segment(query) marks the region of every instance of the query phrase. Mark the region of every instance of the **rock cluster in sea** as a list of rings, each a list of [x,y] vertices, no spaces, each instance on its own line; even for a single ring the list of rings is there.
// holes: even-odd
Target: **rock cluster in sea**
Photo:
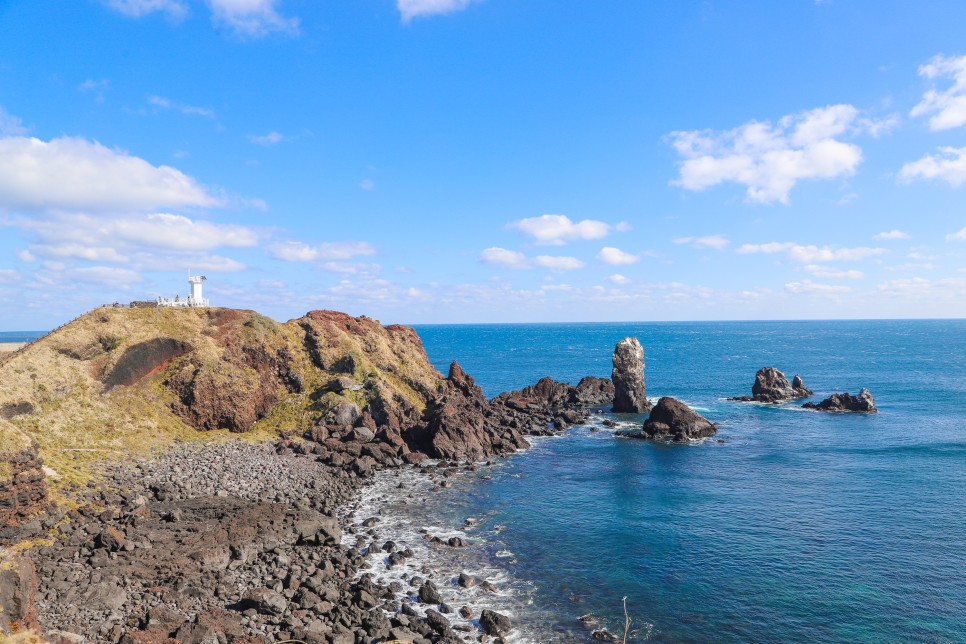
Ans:
[[[750,401],[774,403],[811,396],[813,392],[806,387],[801,377],[796,374],[790,383],[784,373],[773,367],[763,367],[756,374],[755,381],[752,387],[752,396],[743,396],[732,398],[730,400],[743,401]]]
[[[862,412],[873,413],[878,411],[873,397],[868,389],[862,388],[858,395],[853,396],[847,392],[843,393],[834,393],[824,400],[818,403],[807,402],[802,405],[802,407],[824,411],[843,411]]]

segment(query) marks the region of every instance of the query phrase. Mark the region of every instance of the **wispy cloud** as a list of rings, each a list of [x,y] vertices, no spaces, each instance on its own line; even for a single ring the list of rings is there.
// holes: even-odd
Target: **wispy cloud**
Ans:
[[[188,14],[187,4],[181,0],[104,0],[104,4],[112,9],[130,17],[139,18],[152,13],[165,13],[170,19],[179,20]]]
[[[601,221],[586,219],[574,223],[567,215],[545,214],[538,217],[525,218],[508,224],[508,227],[516,229],[533,238],[537,244],[560,245],[572,240],[587,240],[603,238],[610,232],[610,225]]]
[[[947,234],[944,238],[948,241],[966,241],[966,226],[964,228],[954,233]]]
[[[212,18],[215,25],[226,29],[235,35],[244,38],[261,38],[273,33],[280,33],[294,36],[298,34],[300,22],[298,18],[281,16],[275,7],[280,3],[276,0],[206,0],[212,12]]]
[[[627,265],[639,262],[640,256],[623,251],[615,247],[603,247],[596,257],[604,263],[610,265]]]
[[[247,137],[250,142],[267,147],[276,145],[289,139],[277,131],[272,131],[264,135],[248,135]]]
[[[469,5],[478,0],[397,0],[396,4],[401,16],[403,22],[408,22],[414,18],[436,15],[448,14],[466,9]]]
[[[680,245],[687,245],[701,249],[708,249],[721,250],[728,246],[731,242],[723,235],[718,234],[707,236],[695,237],[689,236],[673,238],[673,243]]]
[[[26,134],[27,130],[24,126],[20,118],[10,114],[2,107],[0,107],[0,136],[20,136]]]
[[[810,294],[826,296],[839,296],[853,291],[852,287],[841,285],[832,285],[813,282],[807,279],[799,282],[785,283],[785,290],[790,293],[797,294]]]
[[[481,252],[479,258],[483,263],[514,269],[527,269],[537,267],[547,268],[557,271],[565,271],[574,270],[584,267],[585,263],[574,257],[541,255],[531,259],[523,253],[498,247],[490,247]]]
[[[159,96],[155,95],[149,95],[147,99],[148,103],[154,107],[161,110],[173,110],[188,116],[199,116],[207,118],[215,118],[216,115],[213,109],[190,105]]]
[[[110,83],[109,79],[96,79],[88,78],[78,86],[78,90],[84,93],[92,94],[98,103],[104,103],[106,91],[110,88]]]
[[[936,56],[928,63],[919,67],[918,71],[919,75],[931,80],[944,79],[951,81],[945,90],[931,89],[924,93],[922,99],[910,112],[912,117],[929,116],[929,127],[933,132],[963,126],[966,122],[966,56],[954,57]]]
[[[864,272],[857,270],[840,270],[826,266],[810,264],[805,266],[804,269],[819,279],[851,279],[855,280],[864,278]]]
[[[269,249],[273,257],[286,261],[299,262],[310,262],[318,260],[347,260],[362,256],[371,256],[376,254],[376,248],[369,243],[358,241],[336,242],[326,242],[316,245],[310,245],[297,241],[288,241],[274,244]]]
[[[927,180],[938,179],[946,182],[955,188],[966,183],[966,148],[940,147],[936,155],[927,154],[917,161],[906,163],[901,169],[898,176],[902,181],[911,181],[915,179],[923,179]]]
[[[744,244],[735,251],[741,254],[768,254],[785,253],[788,260],[799,263],[812,264],[821,262],[844,261],[857,261],[882,254],[886,252],[884,248],[860,247],[846,248],[820,247],[812,245],[802,245],[789,242],[772,242],[763,244]]]
[[[834,178],[853,175],[862,158],[862,151],[857,145],[842,141],[841,137],[864,130],[869,132],[869,126],[862,123],[857,109],[851,105],[839,104],[782,117],[777,123],[752,121],[729,131],[696,130],[672,132],[669,136],[671,143],[683,160],[680,164],[680,178],[671,183],[688,190],[699,191],[726,182],[734,182],[746,186],[746,201],[753,203],[788,203],[790,190],[801,180]]]
[[[900,240],[909,239],[910,235],[902,230],[894,229],[890,231],[885,231],[874,235],[873,239],[878,241],[893,240]]]

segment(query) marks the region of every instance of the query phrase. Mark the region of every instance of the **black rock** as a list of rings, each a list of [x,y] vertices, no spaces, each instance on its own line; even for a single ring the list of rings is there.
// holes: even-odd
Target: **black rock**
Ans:
[[[498,636],[507,634],[512,628],[512,621],[506,616],[488,609],[484,609],[481,614],[479,621],[480,625],[486,633],[492,636]]]
[[[824,411],[844,411],[874,413],[878,411],[875,404],[874,399],[868,389],[862,388],[857,396],[853,396],[848,393],[836,393],[819,403],[805,403],[802,407]]]
[[[682,402],[670,397],[662,397],[654,407],[648,418],[644,423],[640,434],[629,434],[633,437],[655,439],[669,439],[680,442],[710,436],[716,433],[716,428],[714,424],[698,414]]]

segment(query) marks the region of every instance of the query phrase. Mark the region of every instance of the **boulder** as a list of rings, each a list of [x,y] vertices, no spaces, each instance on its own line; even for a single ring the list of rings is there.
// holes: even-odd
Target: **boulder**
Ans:
[[[492,636],[501,636],[507,634],[512,628],[512,621],[506,616],[488,609],[484,609],[480,616],[479,622],[485,633]]]
[[[824,411],[844,411],[874,413],[878,411],[873,397],[868,389],[862,388],[857,396],[853,396],[848,393],[835,393],[819,403],[805,403],[802,407]]]
[[[287,601],[285,597],[279,593],[267,588],[250,588],[243,593],[241,604],[242,609],[253,608],[260,613],[272,615],[280,615],[285,612]]]
[[[644,350],[637,338],[627,337],[617,343],[612,358],[613,366],[611,379],[614,387],[613,412],[618,413],[642,413],[648,411],[651,407],[645,396],[644,363]]]
[[[814,393],[805,386],[801,376],[796,374],[790,383],[784,373],[773,367],[763,367],[757,373],[752,389],[752,396],[742,396],[730,399],[740,401],[751,401],[773,403],[777,403],[793,399],[807,397]]]
[[[662,397],[654,407],[644,424],[640,433],[630,434],[630,436],[651,439],[667,439],[679,442],[707,437],[716,433],[716,426],[683,403],[671,397]]]

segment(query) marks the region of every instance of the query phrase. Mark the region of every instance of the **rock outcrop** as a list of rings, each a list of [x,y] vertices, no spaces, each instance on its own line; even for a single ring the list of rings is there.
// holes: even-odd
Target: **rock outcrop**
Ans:
[[[873,413],[878,411],[873,397],[868,389],[862,388],[858,395],[854,396],[847,393],[835,393],[819,403],[805,403],[802,407],[824,411],[839,411],[860,412]]]
[[[757,372],[752,389],[752,396],[742,396],[733,398],[729,400],[775,403],[811,396],[813,392],[806,387],[801,377],[796,374],[790,383],[784,373],[773,367],[764,367]]]
[[[0,546],[14,542],[24,536],[33,536],[24,534],[25,525],[28,521],[42,512],[48,503],[48,491],[42,461],[38,454],[38,445],[7,422],[0,420]]]
[[[617,343],[612,358],[613,366],[611,379],[614,386],[613,412],[618,413],[643,413],[650,409],[651,405],[646,398],[644,371],[644,350],[637,338],[627,337]]]
[[[662,397],[651,411],[640,432],[634,432],[626,435],[639,438],[673,440],[679,442],[703,438],[713,435],[717,432],[715,425],[700,415],[682,402],[670,397]]]
[[[38,584],[33,562],[26,556],[16,554],[0,558],[0,640],[5,640],[4,636],[39,628],[36,611],[35,600]]]
[[[494,454],[506,454],[529,446],[519,428],[503,424],[489,414],[489,404],[471,376],[467,375],[457,363],[452,362],[442,396],[431,402],[426,414],[425,423],[411,428],[403,435],[411,445],[431,457],[454,460],[478,460]]]

